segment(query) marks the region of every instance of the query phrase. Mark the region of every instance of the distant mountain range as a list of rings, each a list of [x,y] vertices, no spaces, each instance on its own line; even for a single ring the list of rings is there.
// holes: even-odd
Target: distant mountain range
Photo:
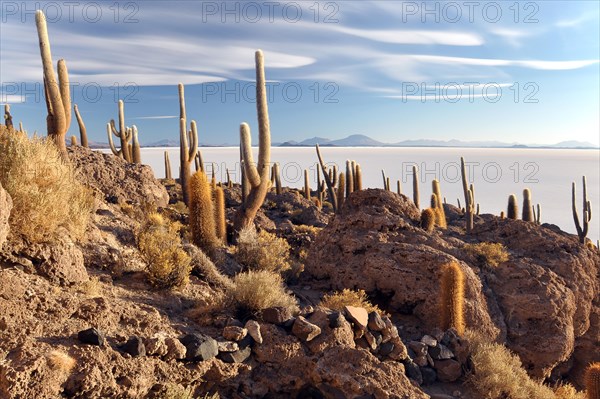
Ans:
[[[288,141],[281,143],[273,142],[272,146],[291,147],[312,147],[316,145],[334,147],[450,147],[473,148],[535,148],[580,149],[595,149],[600,148],[591,143],[572,140],[568,141],[563,141],[552,145],[508,143],[499,141],[485,141],[437,140],[426,139],[406,140],[394,143],[386,143],[378,141],[368,136],[358,134],[335,140],[319,137],[310,138],[299,142],[295,141]],[[179,147],[179,140],[167,139],[163,139],[158,141],[145,144],[141,147]],[[94,142],[90,142],[90,147],[95,148],[109,148],[107,143]],[[236,146],[239,144],[232,144],[212,145],[200,144],[204,147]]]

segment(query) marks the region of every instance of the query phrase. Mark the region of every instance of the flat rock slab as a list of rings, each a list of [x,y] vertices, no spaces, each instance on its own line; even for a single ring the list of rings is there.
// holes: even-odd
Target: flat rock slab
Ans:
[[[367,327],[369,318],[368,312],[364,308],[351,306],[345,306],[344,308],[346,316],[348,317],[348,319],[363,329]]]

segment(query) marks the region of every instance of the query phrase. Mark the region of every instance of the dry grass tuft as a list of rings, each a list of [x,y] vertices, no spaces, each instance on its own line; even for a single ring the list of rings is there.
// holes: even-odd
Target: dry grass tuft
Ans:
[[[191,270],[191,260],[187,253],[183,250],[179,233],[181,226],[179,223],[174,223],[167,219],[158,213],[150,213],[144,222],[137,236],[138,246],[142,255],[148,266],[149,279],[154,286],[161,288],[175,288],[183,286],[188,283]]]
[[[280,273],[291,269],[289,255],[290,251],[290,247],[286,240],[268,232],[263,230],[257,233],[253,225],[240,230],[235,256],[237,261],[249,270],[262,270]]]
[[[270,271],[265,270],[251,271],[241,273],[235,276],[232,287],[229,288],[227,293],[230,301],[236,309],[243,311],[255,312],[272,307],[279,307],[290,308],[294,313],[298,308],[297,301],[291,294],[286,291],[281,275]]]
[[[466,335],[471,342],[473,373],[469,378],[470,384],[481,394],[481,398],[494,399],[585,399],[584,395],[569,385],[561,385],[554,390],[547,386],[532,379],[522,367],[520,359],[503,345],[487,342],[480,337],[475,337],[467,331]]]
[[[21,236],[31,242],[53,241],[59,228],[65,228],[74,239],[82,238],[94,207],[94,200],[91,190],[82,185],[76,178],[76,172],[72,165],[63,161],[59,152],[52,141],[38,138],[30,139],[23,133],[15,132],[9,134],[4,131],[0,133],[0,183],[12,197],[13,207],[10,217],[11,234]]]
[[[345,306],[361,307],[365,309],[369,312],[375,311],[383,315],[387,314],[381,310],[378,306],[374,305],[369,301],[366,293],[362,290],[358,290],[356,291],[348,289],[341,290],[332,294],[326,294],[320,302],[320,306],[334,310],[343,311]]]
[[[499,266],[500,264],[509,260],[509,255],[505,246],[499,243],[483,242],[485,243],[471,244],[467,244],[464,246],[464,250],[478,261],[493,268]]]
[[[208,283],[221,288],[227,288],[231,286],[232,282],[230,278],[222,274],[214,263],[207,255],[194,245],[190,244],[184,245],[184,249],[190,256],[192,269],[200,275]]]
[[[70,374],[76,364],[75,360],[65,352],[58,350],[52,350],[47,356],[47,360],[49,365],[53,370],[58,371],[65,374]]]

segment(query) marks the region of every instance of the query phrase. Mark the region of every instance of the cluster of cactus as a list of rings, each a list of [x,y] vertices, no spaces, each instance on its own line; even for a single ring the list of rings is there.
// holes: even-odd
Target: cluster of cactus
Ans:
[[[205,173],[201,171],[197,171],[190,179],[189,198],[189,224],[193,242],[197,246],[210,253],[212,252],[219,242],[224,243],[226,238],[226,231],[224,195],[222,187],[213,187],[209,181]]]
[[[531,196],[531,192],[527,187],[523,191],[523,206],[521,216],[522,220],[535,223],[540,225],[541,215],[541,205],[537,204],[535,207],[532,203]],[[506,218],[515,220],[518,219],[518,209],[517,198],[515,194],[511,194],[508,199],[508,203],[506,215],[503,211],[500,216],[502,219]]]
[[[271,137],[264,67],[264,57],[261,50],[257,50],[255,54],[256,74],[256,98],[259,133],[259,145],[258,164],[254,164],[251,145],[250,127],[245,123],[240,124],[240,141],[243,170],[243,182],[246,186],[248,191],[243,196],[243,201],[236,213],[234,223],[234,229],[237,233],[244,228],[252,225],[257,212],[263,203],[271,184],[269,177],[269,172]]]
[[[440,323],[443,330],[454,328],[460,336],[465,332],[464,309],[464,274],[459,264],[453,261],[444,265],[442,269],[440,303]]]
[[[117,129],[114,119],[111,119],[107,126],[107,132],[109,144],[111,150],[115,156],[120,157],[131,163],[141,163],[141,153],[140,144],[138,138],[138,133],[136,125],[130,126],[132,127],[125,126],[124,105],[123,101],[119,99],[118,106],[119,129]],[[120,139],[121,148],[117,150],[112,137],[113,135]]]
[[[39,42],[40,51],[43,67],[43,76],[45,97],[48,114],[46,119],[48,136],[52,139],[62,155],[63,159],[68,160],[66,145],[66,134],[69,128],[71,121],[71,102],[68,70],[64,59],[60,59],[57,64],[58,76],[58,83],[54,70],[48,33],[45,14],[39,9],[36,13],[36,24]]]
[[[337,173],[337,165],[332,168],[328,168],[324,163],[318,143],[316,147],[317,156],[320,168],[324,176],[324,182],[319,182],[318,189],[319,198],[323,199],[326,184],[329,199],[330,199],[334,212],[338,213],[345,200],[352,192],[362,190],[362,174],[360,164],[353,160],[346,160],[346,172]],[[320,181],[319,173],[319,169],[317,169],[317,180]]]
[[[271,168],[271,183],[272,187],[275,187],[275,191],[277,195],[281,195],[282,193],[282,187],[280,174],[279,163],[274,163]]]
[[[439,181],[435,179],[432,182],[432,193],[430,203],[430,207],[425,209],[421,213],[421,227],[430,233],[437,226],[444,229],[447,228],[447,225],[445,213],[441,200],[442,196]]]
[[[585,244],[588,231],[589,223],[591,219],[592,215],[591,202],[587,198],[587,185],[586,178],[585,176],[582,177],[583,193],[583,208],[582,223],[580,223],[576,204],[576,186],[575,182],[572,182],[572,211],[576,229],[580,242],[580,243]]]

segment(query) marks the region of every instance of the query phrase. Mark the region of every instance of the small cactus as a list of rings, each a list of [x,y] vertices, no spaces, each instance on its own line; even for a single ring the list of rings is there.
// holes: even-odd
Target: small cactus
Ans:
[[[324,176],[327,187],[328,193],[334,212],[337,213],[338,209],[337,201],[337,197],[335,191],[335,186],[332,180],[332,176],[329,174],[322,157],[320,151],[319,145],[316,143],[316,150],[319,163]]]
[[[346,162],[346,173],[345,178],[346,176],[345,185],[345,196],[349,198],[350,194],[354,191],[354,173],[351,162],[348,159]],[[338,196],[339,198],[339,194],[338,192]]]
[[[419,196],[419,187],[418,174],[418,170],[416,165],[413,165],[412,169],[413,177],[413,201],[415,205],[418,209],[420,209]]]
[[[529,222],[533,222],[534,218],[532,210],[533,210],[533,206],[531,202],[531,194],[530,190],[526,188],[526,189],[523,190],[523,203],[522,216],[522,220]]]
[[[279,168],[279,164],[278,163],[274,163],[272,172],[274,176],[275,180],[276,194],[281,196],[282,192],[282,188],[280,174]]]
[[[583,187],[583,228],[580,222],[576,205],[576,186],[574,181],[572,184],[572,211],[577,233],[580,241],[580,243],[584,244],[588,232],[589,222],[591,219],[591,204],[587,197],[587,187],[586,178],[584,175],[582,179]]]
[[[343,205],[345,199],[344,196],[345,190],[347,186],[345,177],[344,173],[340,173],[339,176],[338,180],[337,199],[337,204],[340,209]]]
[[[446,217],[443,205],[441,201],[442,198],[439,180],[435,179],[432,182],[432,190],[434,195],[436,195],[437,201],[437,205],[435,209],[437,210],[438,218],[437,224],[442,228],[446,228],[447,226]]]
[[[428,209],[424,209],[421,213],[421,220],[420,218],[421,227],[428,232],[432,232],[433,231],[435,226],[436,214],[435,210],[431,208],[426,208]]]
[[[310,200],[311,198],[311,192],[309,178],[309,171],[305,169],[304,172],[304,195],[306,199]]]
[[[78,124],[80,133],[81,145],[81,146],[85,147],[89,147],[88,143],[87,132],[84,122],[80,114],[77,104],[75,104],[74,107],[74,111]]]
[[[13,123],[12,116],[10,112],[10,106],[9,104],[5,104],[4,108],[5,112],[4,116],[5,124],[6,127],[9,131],[13,129]]]
[[[214,192],[215,219],[216,229],[216,236],[223,244],[227,242],[227,230],[225,212],[225,198],[224,191],[222,187],[217,187]]]
[[[509,197],[508,201],[507,216],[508,219],[512,219],[516,220],[518,217],[518,212],[517,199],[515,195],[512,193]]]
[[[131,153],[132,151],[132,162],[137,164],[141,164],[141,151],[140,144],[138,138],[138,132],[137,128],[134,124],[132,127],[133,142],[132,147]]]
[[[500,216],[501,219],[505,219],[506,218],[505,213],[504,211],[501,211]]]
[[[355,166],[354,177],[353,191],[358,191],[362,190],[362,174],[360,164],[357,163]]]
[[[78,145],[77,141],[77,137],[74,135],[72,135],[70,141],[71,141],[70,146],[72,147],[76,147]]]
[[[213,201],[210,184],[205,173],[198,171],[190,178],[189,205],[189,224],[192,235],[192,240],[195,245],[208,252],[212,251],[216,245],[217,241],[215,222],[215,213],[213,207]]]
[[[586,368],[585,377],[585,385],[588,399],[600,399],[600,362],[596,362],[591,364]]]
[[[443,266],[441,284],[441,306],[440,310],[441,322],[441,328],[445,330],[452,328],[456,329],[459,335],[463,335],[465,330],[464,311],[464,275],[462,270],[457,262],[453,261]]]
[[[170,180],[171,178],[172,180],[171,166],[170,162],[169,155],[168,151],[164,151],[164,155],[165,171],[165,178]]]

